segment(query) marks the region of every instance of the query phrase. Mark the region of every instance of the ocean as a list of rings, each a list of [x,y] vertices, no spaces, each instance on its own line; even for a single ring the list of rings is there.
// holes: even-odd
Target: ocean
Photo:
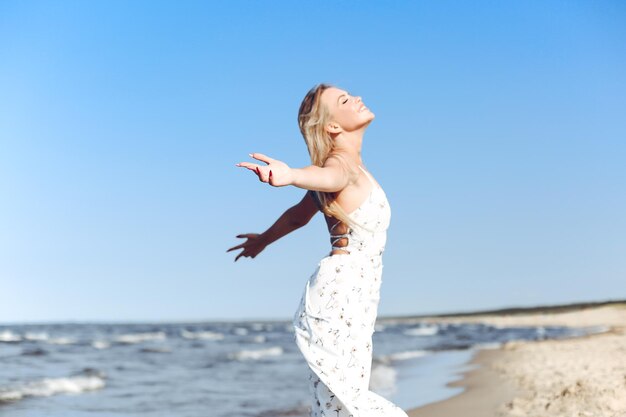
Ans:
[[[230,322],[123,324],[79,323],[0,325],[0,415],[4,417],[117,417],[134,415],[194,417],[235,417],[306,416],[310,399],[307,384],[308,368],[295,344],[291,321],[244,321]],[[373,338],[374,356],[370,388],[406,409],[449,397],[458,392],[445,386],[470,358],[475,349],[494,347],[508,341],[572,337],[602,330],[591,328],[538,327],[505,328],[479,324],[428,324],[417,319],[378,319]]]

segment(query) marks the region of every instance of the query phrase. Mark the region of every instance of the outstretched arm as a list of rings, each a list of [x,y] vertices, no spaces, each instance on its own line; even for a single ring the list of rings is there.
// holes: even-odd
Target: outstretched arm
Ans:
[[[246,242],[228,249],[227,252],[239,249],[244,249],[235,257],[235,262],[242,256],[255,258],[266,246],[295,230],[307,224],[318,210],[311,193],[307,192],[300,202],[285,211],[271,227],[261,234],[250,233],[237,235],[238,238],[247,238]]]
[[[246,168],[256,173],[260,181],[268,183],[273,186],[278,186],[292,185],[300,188],[325,192],[336,192],[341,190],[347,186],[352,180],[349,173],[339,161],[337,157],[332,156],[327,159],[323,167],[312,165],[302,168],[292,168],[283,162],[259,153],[249,154],[253,158],[268,164],[264,166],[254,163],[242,162],[235,165]]]

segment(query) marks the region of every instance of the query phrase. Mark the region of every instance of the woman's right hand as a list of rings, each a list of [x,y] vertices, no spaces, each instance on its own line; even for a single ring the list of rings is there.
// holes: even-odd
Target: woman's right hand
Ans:
[[[274,159],[259,153],[253,153],[249,155],[253,158],[266,163],[265,167],[255,163],[245,162],[241,162],[235,165],[237,166],[246,168],[254,172],[258,177],[261,182],[264,182],[276,187],[286,186],[291,184],[293,180],[293,171],[287,164],[279,160]]]
[[[254,233],[248,233],[246,234],[240,234],[235,237],[240,238],[246,238],[247,240],[243,243],[230,248],[226,251],[228,252],[239,249],[244,249],[235,257],[235,263],[241,256],[255,258],[267,245],[262,236],[262,235]]]

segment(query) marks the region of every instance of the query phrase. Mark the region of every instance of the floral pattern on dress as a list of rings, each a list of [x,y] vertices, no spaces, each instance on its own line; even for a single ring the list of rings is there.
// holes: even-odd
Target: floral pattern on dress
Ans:
[[[369,177],[373,188],[366,200],[350,216],[359,225],[351,228],[348,233],[348,244],[345,248],[348,253],[327,256],[320,261],[317,268],[307,281],[300,302],[293,319],[294,339],[310,368],[309,387],[313,398],[310,413],[310,417],[408,417],[402,409],[369,389],[372,359],[372,337],[378,309],[383,265],[382,260],[391,213],[384,191]]]

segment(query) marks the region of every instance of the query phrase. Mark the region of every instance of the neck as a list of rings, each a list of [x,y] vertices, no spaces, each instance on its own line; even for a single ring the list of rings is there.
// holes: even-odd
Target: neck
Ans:
[[[359,165],[362,165],[361,152],[363,137],[365,131],[365,127],[361,129],[349,132],[341,132],[332,138],[335,142],[334,149],[348,156]]]

